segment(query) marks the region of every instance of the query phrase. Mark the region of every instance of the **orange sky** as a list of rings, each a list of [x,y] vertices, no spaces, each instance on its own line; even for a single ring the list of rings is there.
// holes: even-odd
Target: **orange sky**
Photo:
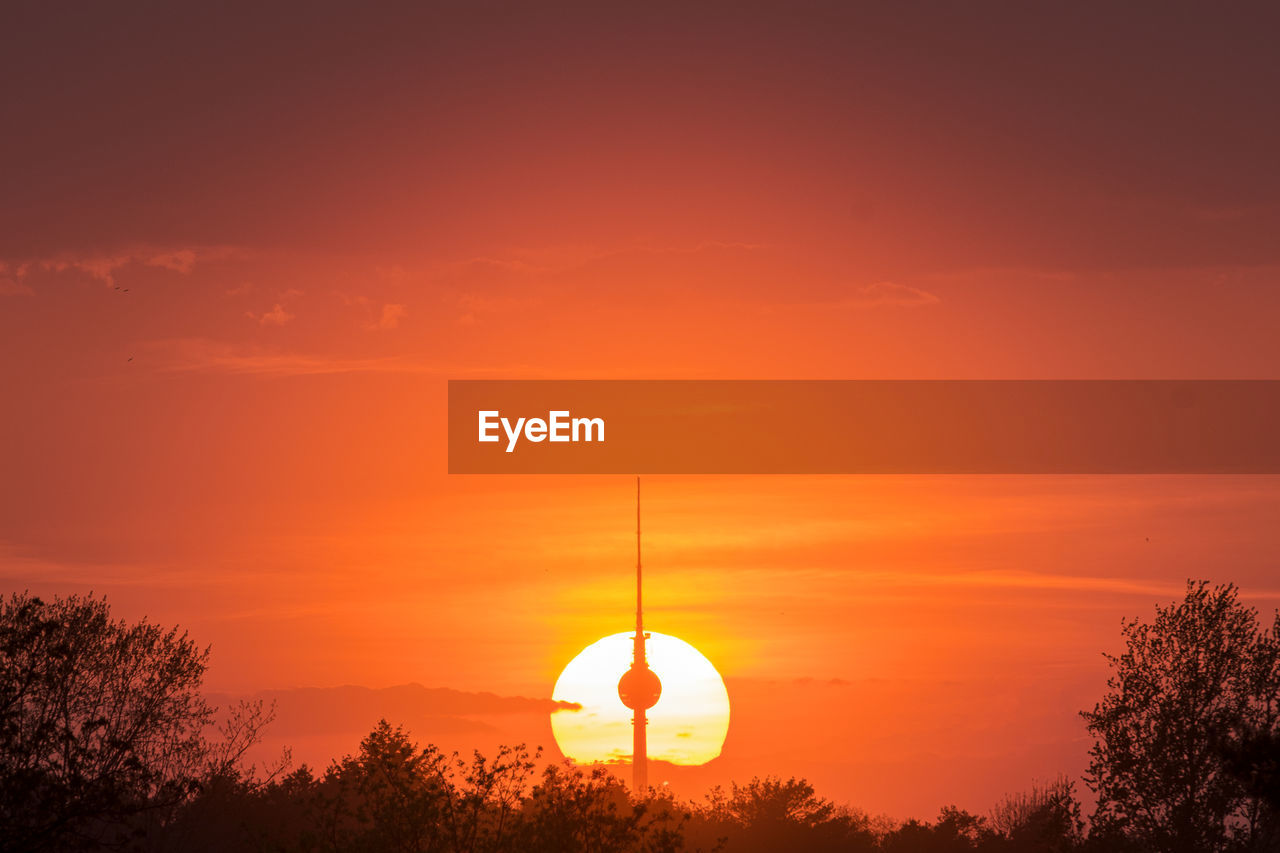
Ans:
[[[625,478],[447,477],[443,406],[448,378],[1279,378],[1280,171],[1276,68],[1263,21],[1095,10],[1047,21],[1017,4],[893,14],[818,3],[780,12],[757,8],[471,12],[415,6],[382,11],[224,12],[86,10],[74,20],[37,10],[13,13],[22,44],[1,52],[4,181],[0,205],[0,581],[6,589],[106,592],[121,615],[180,624],[214,649],[210,688],[231,693],[308,686],[420,684],[546,698],[560,669],[583,645],[628,626],[632,483]],[[945,801],[984,810],[998,794],[1084,765],[1087,745],[1076,712],[1097,695],[1120,622],[1178,594],[1186,576],[1235,581],[1264,610],[1277,605],[1276,478],[650,477],[645,489],[652,628],[689,640],[721,668],[735,709],[725,754],[698,783],[771,772],[808,775],[831,795],[879,812],[930,815]],[[543,712],[496,722],[484,737],[548,738]],[[317,739],[309,761],[355,744]],[[467,739],[418,722],[417,736]]]

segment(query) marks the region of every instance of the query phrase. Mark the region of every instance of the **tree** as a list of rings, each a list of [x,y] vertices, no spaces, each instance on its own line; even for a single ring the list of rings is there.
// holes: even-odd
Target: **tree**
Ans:
[[[215,747],[203,736],[215,713],[199,693],[209,654],[185,634],[148,624],[111,620],[106,600],[76,596],[46,601],[23,592],[0,601],[0,850],[72,850],[126,842],[144,832],[143,818],[164,812],[190,797],[210,775],[229,773],[269,718],[258,708],[243,708],[224,725],[231,739]]]
[[[866,816],[841,807],[817,794],[812,785],[803,779],[771,777],[756,778],[745,784],[733,783],[727,795],[720,787],[709,793],[700,817],[714,828],[716,836],[726,839],[727,849],[744,851],[790,849],[817,851],[834,850],[849,851],[873,849],[875,839]]]
[[[324,787],[334,791],[330,808],[325,809],[329,841],[334,849],[345,849],[410,852],[435,848],[441,844],[446,834],[444,817],[455,794],[446,773],[448,757],[434,747],[419,749],[399,727],[394,729],[382,719],[361,743],[359,753],[333,765],[326,774]]]
[[[492,761],[477,752],[469,760],[429,745],[420,748],[403,729],[380,720],[355,753],[332,763],[322,778],[316,780],[306,768],[240,800],[261,813],[303,817],[284,828],[259,824],[244,829],[239,848],[271,835],[275,848],[383,853],[419,853],[426,850],[465,853],[513,849],[513,838],[539,753],[530,753],[523,745],[500,747]]]
[[[992,832],[987,826],[985,819],[952,805],[941,808],[939,819],[933,829],[935,839],[942,843],[935,845],[944,849],[959,850],[977,849],[992,838]]]
[[[638,853],[671,853],[683,849],[683,820],[661,801],[633,800],[626,786],[601,765],[582,768],[567,763],[563,766],[549,765],[525,801],[514,829],[515,843],[508,848],[533,853],[591,853],[595,851],[634,851]]]
[[[1275,732],[1277,684],[1274,649],[1276,633],[1261,631],[1255,611],[1240,604],[1234,585],[1215,586],[1189,581],[1183,601],[1159,608],[1150,624],[1136,619],[1124,623],[1125,652],[1107,657],[1113,668],[1107,693],[1091,712],[1081,712],[1095,740],[1087,782],[1099,798],[1092,823],[1098,836],[1126,836],[1143,849],[1168,853],[1221,851],[1233,844],[1253,844],[1264,818],[1265,804],[1230,770],[1229,757],[1246,736]]]
[[[1226,772],[1244,789],[1246,837],[1254,850],[1280,850],[1280,613],[1276,613],[1269,631],[1259,633],[1248,672],[1248,698],[1247,713],[1238,731],[1222,743],[1221,752]]]
[[[991,810],[990,825],[997,834],[1011,842],[1014,850],[1042,853],[1066,853],[1077,848],[1083,839],[1083,824],[1080,805],[1075,796],[1074,783],[1063,775],[1046,785],[1033,785],[1030,791],[1007,796]]]

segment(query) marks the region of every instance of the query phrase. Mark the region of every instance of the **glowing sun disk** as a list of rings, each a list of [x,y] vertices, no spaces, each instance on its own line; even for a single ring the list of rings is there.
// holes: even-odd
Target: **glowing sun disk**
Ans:
[[[657,704],[649,711],[648,754],[651,759],[686,765],[703,764],[719,755],[728,730],[730,710],[728,696],[723,680],[710,661],[693,646],[673,636],[652,632],[646,648],[650,666],[662,681],[662,694]],[[558,746],[566,756],[579,763],[630,760],[632,743],[631,714],[617,695],[618,680],[632,662],[632,633],[611,634],[587,647],[566,666],[554,686],[553,700],[581,703],[581,711],[557,711],[551,715],[552,730]]]

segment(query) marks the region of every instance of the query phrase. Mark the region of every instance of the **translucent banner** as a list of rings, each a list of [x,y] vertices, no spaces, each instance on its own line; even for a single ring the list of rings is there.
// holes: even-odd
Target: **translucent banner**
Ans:
[[[610,474],[1039,474],[1280,473],[1280,381],[558,381],[450,381],[449,386],[449,469],[451,473]]]

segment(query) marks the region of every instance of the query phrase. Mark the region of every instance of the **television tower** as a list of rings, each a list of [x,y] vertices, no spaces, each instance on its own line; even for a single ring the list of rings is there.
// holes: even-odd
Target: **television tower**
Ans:
[[[640,478],[636,478],[636,545],[637,551],[636,574],[636,629],[634,637],[633,661],[618,683],[618,694],[624,705],[633,711],[633,792],[639,796],[648,790],[647,721],[646,711],[656,704],[661,694],[661,681],[648,665],[645,643],[649,636],[643,629],[642,592],[642,575],[640,541]]]

